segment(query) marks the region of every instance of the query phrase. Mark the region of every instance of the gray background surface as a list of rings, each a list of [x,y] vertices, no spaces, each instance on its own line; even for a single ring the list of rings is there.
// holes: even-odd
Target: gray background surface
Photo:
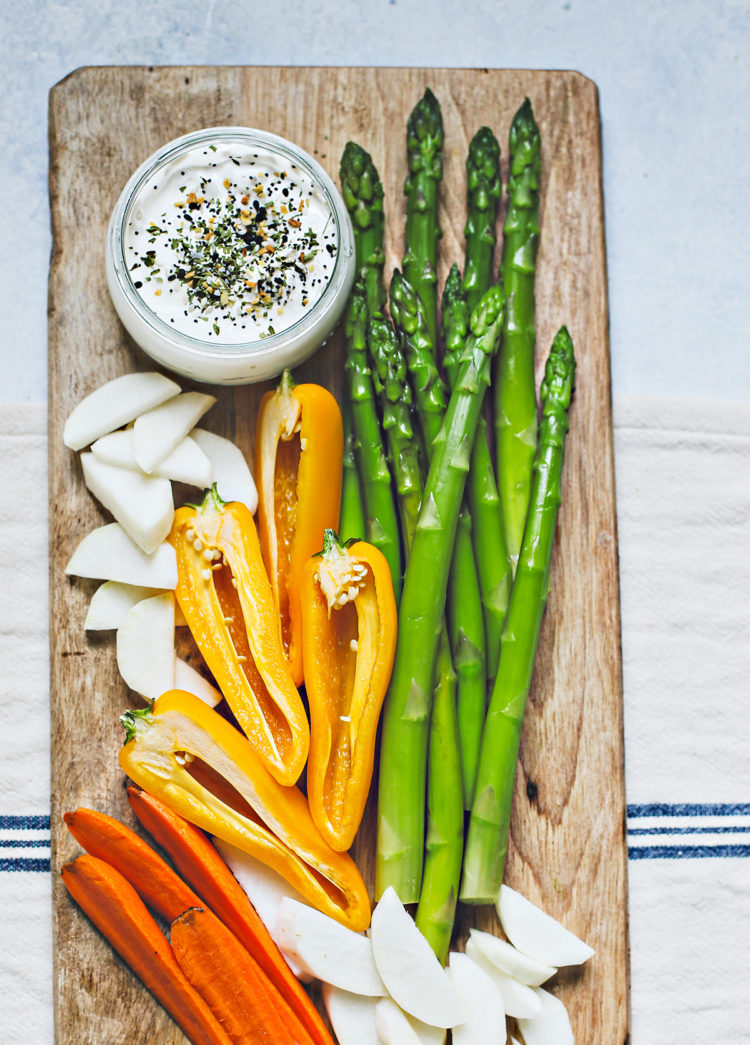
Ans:
[[[4,370],[0,400],[43,400],[46,395],[46,283],[50,244],[47,192],[47,94],[52,85],[78,66],[104,64],[386,65],[555,68],[579,70],[598,83],[603,125],[606,229],[608,252],[614,394],[661,394],[750,402],[750,368],[746,365],[750,221],[746,192],[750,183],[750,4],[745,0],[637,0],[619,5],[600,0],[529,0],[525,2],[390,0],[281,0],[268,4],[204,0],[158,0],[115,3],[110,0],[5,0],[0,6],[0,66],[4,71],[4,103],[0,117],[2,187],[0,273],[0,351]]]

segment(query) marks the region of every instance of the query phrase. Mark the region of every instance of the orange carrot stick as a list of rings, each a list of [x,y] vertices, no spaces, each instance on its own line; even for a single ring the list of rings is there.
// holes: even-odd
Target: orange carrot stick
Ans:
[[[258,964],[230,931],[208,911],[194,907],[174,921],[171,928],[171,945],[178,963],[187,979],[204,999],[235,1045],[309,1045],[311,1039],[300,1022],[260,969]]]
[[[89,854],[107,862],[126,878],[147,905],[160,914],[166,921],[171,922],[189,908],[202,905],[202,899],[187,886],[164,860],[142,839],[123,823],[103,813],[80,807],[74,812],[64,813],[64,820],[72,835]]]
[[[62,879],[70,894],[132,970],[175,1020],[194,1045],[233,1045],[231,1041],[203,999],[190,984],[181,970],[168,943],[134,889],[123,876],[106,862],[90,855],[84,854],[62,868]]]
[[[131,785],[128,789],[128,799],[139,821],[169,855],[180,872],[222,922],[228,926],[258,964],[306,1029],[315,1045],[334,1045],[320,1015],[302,986],[292,972],[245,893],[208,838],[201,830],[186,821],[160,801]]]

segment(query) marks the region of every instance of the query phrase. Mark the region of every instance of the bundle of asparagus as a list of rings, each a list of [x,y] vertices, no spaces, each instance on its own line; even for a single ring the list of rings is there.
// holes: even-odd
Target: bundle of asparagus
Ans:
[[[437,303],[438,204],[444,134],[438,101],[428,89],[411,114],[407,126],[406,247],[401,269],[393,272],[387,296],[383,279],[383,189],[370,155],[350,141],[341,160],[341,183],[354,226],[359,272],[346,321],[348,444],[341,526],[345,536],[357,536],[356,525],[387,555],[401,600],[396,658],[383,720],[379,782],[376,893],[393,886],[403,903],[418,902],[416,921],[442,961],[448,952],[458,896],[469,904],[495,901],[502,880],[519,740],[548,587],[550,559],[560,495],[560,474],[575,361],[572,343],[565,327],[555,337],[542,382],[540,426],[534,380],[534,270],[539,231],[540,136],[528,98],[513,119],[509,139],[509,200],[499,278],[493,281],[496,218],[502,191],[499,144],[489,127],[478,130],[468,152],[464,276],[454,264],[442,292],[440,328]],[[485,394],[491,383],[497,451],[496,465],[488,441]],[[471,810],[464,854],[464,808]]]

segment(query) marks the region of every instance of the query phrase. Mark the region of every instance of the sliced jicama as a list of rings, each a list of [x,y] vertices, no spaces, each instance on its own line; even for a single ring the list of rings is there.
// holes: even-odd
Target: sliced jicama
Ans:
[[[463,1008],[449,979],[426,939],[402,904],[393,888],[388,887],[373,912],[371,930],[372,948],[378,971],[389,993],[401,1008],[423,1022],[434,1026],[446,1028],[454,1026],[465,1018]]]
[[[187,662],[175,656],[174,675],[174,688],[186,691],[198,697],[211,707],[215,707],[222,699],[220,691],[207,680],[194,668]]]
[[[142,600],[160,594],[159,589],[122,583],[115,581],[107,581],[96,590],[90,602],[84,626],[86,630],[114,630],[119,628],[131,607]]]
[[[111,466],[96,459],[92,453],[83,453],[81,459],[85,481],[88,488],[101,503],[110,511],[136,544],[148,554],[152,553],[165,539],[171,529],[174,513],[171,484],[165,479],[149,477],[136,472]]]
[[[309,906],[286,897],[280,903],[278,923],[281,950],[310,975],[349,992],[371,996],[381,996],[388,993],[375,966],[371,943],[367,936],[356,933]]]
[[[82,449],[103,435],[123,426],[145,411],[149,411],[178,394],[181,390],[175,382],[157,372],[144,372],[123,375],[99,387],[77,405],[65,423],[63,437],[65,445],[74,450]]]
[[[378,998],[354,994],[340,989],[329,984],[323,984],[322,995],[328,1016],[336,1036],[339,1045],[378,1045],[379,1041],[375,1021],[375,1010],[378,1003]]]
[[[303,897],[278,874],[272,869],[255,858],[220,839],[214,838],[213,843],[253,905],[275,943],[280,947],[279,917],[281,900],[286,896],[303,903]],[[287,955],[286,959],[292,970],[299,979],[310,981],[312,977]]]
[[[581,964],[595,953],[591,947],[545,912],[533,904],[521,894],[506,885],[502,885],[496,907],[503,929],[510,942],[520,951],[541,962],[556,967]]]
[[[467,1015],[466,1020],[452,1029],[452,1045],[475,1045],[479,1043],[505,1045],[506,1037],[505,1011],[502,996],[497,985],[484,969],[465,954],[455,952],[450,955],[448,973]]]
[[[379,1000],[375,1008],[375,1021],[379,1040],[385,1045],[442,1045],[446,1037],[445,1029],[424,1024],[399,1008],[391,998]]]
[[[242,451],[236,444],[212,432],[196,427],[191,433],[191,437],[204,452],[212,463],[215,482],[220,496],[225,501],[238,501],[244,503],[253,515],[257,509],[258,499],[256,487],[251,473]]]
[[[499,969],[524,984],[535,987],[540,985],[553,976],[558,971],[555,967],[539,962],[518,950],[507,942],[489,933],[484,932],[471,928],[470,935],[476,946],[488,960]]]
[[[126,584],[173,590],[177,584],[177,566],[175,549],[167,543],[161,545],[149,556],[129,538],[119,523],[110,523],[92,531],[83,538],[66,567],[65,574],[82,577],[116,581]]]
[[[176,448],[206,411],[216,402],[215,397],[204,393],[189,392],[176,396],[152,410],[137,416],[134,427],[134,454],[137,464],[147,473],[152,473]]]
[[[174,640],[174,609],[175,601],[173,593],[167,592],[138,603],[131,608],[117,632],[117,664],[121,675],[128,686],[148,700],[155,699],[165,692],[174,688],[175,663]]]
[[[210,487],[213,479],[213,468],[207,456],[190,436],[186,436],[168,456],[153,470],[152,475],[204,489]],[[95,457],[106,464],[135,471],[142,471],[135,458],[134,447],[134,428],[128,428],[107,434],[93,444],[91,450]]]
[[[505,1011],[508,1016],[520,1018],[532,1017],[538,1014],[540,1010],[540,1004],[534,989],[525,985],[503,972],[489,961],[478,948],[471,935],[466,945],[466,954],[487,973],[499,989],[502,998]]]
[[[540,1012],[536,1017],[529,1019],[519,1019],[519,1027],[524,1039],[525,1045],[574,1045],[574,1038],[568,1013],[564,1005],[557,997],[541,988],[536,988],[535,992],[540,1000]]]

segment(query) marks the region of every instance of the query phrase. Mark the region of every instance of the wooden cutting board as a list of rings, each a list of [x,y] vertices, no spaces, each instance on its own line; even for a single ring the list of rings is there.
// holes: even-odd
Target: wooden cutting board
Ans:
[[[183,1042],[182,1035],[70,901],[56,872],[79,851],[62,823],[62,812],[86,804],[132,823],[116,758],[123,736],[117,717],[136,700],[116,674],[113,634],[86,634],[82,626],[95,582],[66,579],[64,566],[84,533],[108,519],[84,488],[79,462],[62,444],[62,423],[79,399],[109,378],[152,365],[125,335],[108,298],[103,261],[105,227],[120,190],[135,167],[163,142],[203,126],[237,124],[270,129],[301,144],[337,178],[338,160],[349,137],[371,151],[386,188],[387,242],[386,278],[403,253],[404,130],[408,112],[429,85],[442,103],[446,142],[442,208],[441,285],[451,261],[463,259],[466,147],[480,124],[492,126],[505,152],[510,119],[526,95],[531,99],[543,138],[542,232],[537,281],[538,374],[557,327],[567,323],[575,342],[578,365],[552,582],[523,739],[506,879],[590,942],[598,953],[584,968],[560,972],[554,986],[569,1008],[577,1045],[624,1043],[629,1032],[620,634],[599,113],[596,86],[577,73],[491,70],[299,68],[120,68],[79,69],[55,87],[50,94],[50,187],[53,239],[49,293],[49,422],[51,693],[56,1041],[103,1045]],[[221,390],[206,426],[234,438],[251,454],[256,406],[266,385]],[[341,392],[342,344],[338,335],[297,373]],[[373,826],[371,809],[354,853],[371,881]],[[496,925],[492,911],[462,910],[460,927]]]

